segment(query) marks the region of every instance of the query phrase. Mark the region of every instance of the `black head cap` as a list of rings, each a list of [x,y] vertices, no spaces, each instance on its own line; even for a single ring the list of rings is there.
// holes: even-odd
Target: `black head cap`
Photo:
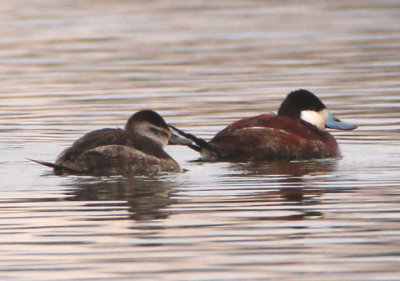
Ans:
[[[158,127],[165,128],[166,130],[170,130],[168,126],[164,120],[157,112],[150,110],[141,110],[130,117],[126,125],[126,129],[131,128],[135,125],[134,124],[139,122],[144,121],[148,122]]]
[[[315,111],[321,111],[327,107],[322,103],[320,99],[311,92],[304,89],[300,89],[289,93],[285,100],[282,103],[278,111],[278,115],[282,116],[286,116],[295,119],[299,119],[302,111],[306,110]]]

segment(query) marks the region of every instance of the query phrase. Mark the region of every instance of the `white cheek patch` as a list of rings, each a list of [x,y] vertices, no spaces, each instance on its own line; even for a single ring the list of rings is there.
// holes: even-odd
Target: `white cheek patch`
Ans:
[[[164,129],[159,127],[154,126],[150,124],[149,123],[149,127],[147,129],[146,136],[152,139],[156,142],[157,142],[163,147],[167,146],[169,141],[170,135],[170,133]]]
[[[302,111],[300,116],[302,120],[303,120],[313,125],[322,130],[326,129],[325,128],[325,124],[328,119],[328,111],[325,109],[322,110],[317,112],[317,111],[308,110]]]
[[[144,121],[137,124],[135,126],[135,134],[148,137],[163,147],[167,146],[169,139],[169,132],[150,123],[146,121]]]

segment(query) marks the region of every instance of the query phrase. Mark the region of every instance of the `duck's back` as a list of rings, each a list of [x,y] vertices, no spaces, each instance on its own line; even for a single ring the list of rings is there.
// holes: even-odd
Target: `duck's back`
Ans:
[[[286,160],[334,157],[340,156],[340,152],[336,141],[332,135],[325,131],[320,130],[314,126],[301,120],[295,120],[288,117],[271,114],[265,114],[257,116],[246,118],[240,120],[233,123],[217,134],[209,143],[221,151],[223,160],[239,161],[258,160]]]
[[[104,128],[106,129],[96,130],[88,133],[83,136],[74,142],[71,147],[64,150],[58,157],[55,163],[59,165],[63,165],[69,161],[74,161],[76,157],[85,152],[100,146],[107,145],[122,145],[133,146],[133,141],[127,131],[120,129]]]

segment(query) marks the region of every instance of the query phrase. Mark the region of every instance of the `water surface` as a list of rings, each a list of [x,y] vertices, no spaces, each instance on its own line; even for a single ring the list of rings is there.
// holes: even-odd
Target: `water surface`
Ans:
[[[2,83],[0,90],[0,280],[334,280],[398,280],[400,264],[400,163],[400,6],[398,1],[288,1],[123,1],[7,1],[0,2],[0,71]],[[361,125],[355,132],[332,132],[340,144],[344,158],[337,159],[291,162],[241,163],[207,163],[191,162],[199,155],[183,147],[168,147],[168,151],[188,172],[183,174],[146,178],[54,176],[45,168],[30,162],[26,158],[51,161],[74,140],[88,131],[106,127],[122,127],[132,112],[146,108],[157,110],[168,122],[207,139],[233,121],[246,116],[275,111],[288,92],[298,88],[306,88],[316,93],[336,116]]]

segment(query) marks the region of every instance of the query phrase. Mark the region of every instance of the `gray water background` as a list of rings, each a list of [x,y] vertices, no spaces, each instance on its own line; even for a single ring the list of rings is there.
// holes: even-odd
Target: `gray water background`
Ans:
[[[400,1],[199,1],[88,1],[52,1],[2,0],[0,7],[0,280],[377,280],[399,280],[400,267]],[[163,115],[168,122],[207,139],[233,121],[243,117],[275,111],[288,92],[298,88],[306,88],[317,94],[335,115],[360,125],[355,132],[333,132],[343,152],[343,159],[317,161],[254,163],[192,163],[199,155],[183,147],[168,147],[168,152],[189,172],[153,178],[100,178],[52,175],[46,168],[29,162],[27,158],[53,161],[61,151],[86,132],[106,127],[122,127],[131,114],[141,109],[151,108]]]

